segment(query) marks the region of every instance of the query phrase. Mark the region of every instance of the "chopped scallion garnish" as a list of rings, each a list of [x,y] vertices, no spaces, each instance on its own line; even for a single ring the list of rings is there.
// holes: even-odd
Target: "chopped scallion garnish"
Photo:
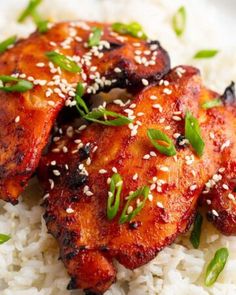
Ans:
[[[116,216],[119,209],[120,201],[120,196],[123,182],[121,176],[117,173],[115,173],[111,178],[110,189],[108,193],[107,208],[107,216],[109,220],[111,220]]]
[[[84,119],[101,124],[109,126],[119,126],[126,125],[130,123],[132,123],[133,120],[127,117],[122,115],[115,112],[109,111],[103,108],[99,108],[99,109],[94,110],[84,116]],[[107,116],[115,118],[115,119],[108,120],[107,117]],[[103,120],[98,120],[103,117],[105,119]]]
[[[13,36],[12,36],[0,43],[0,54],[6,51],[9,47],[9,46],[13,45],[16,41],[17,40],[17,36],[15,35]]]
[[[37,8],[40,3],[41,5],[42,0],[30,0],[28,5],[24,11],[23,11],[18,20],[18,22],[23,22],[27,17],[31,16],[33,19],[36,25],[39,32],[41,33],[45,33],[48,31],[48,27],[49,21],[45,20],[44,21],[38,13],[36,9]]]
[[[184,33],[186,25],[186,11],[184,6],[181,6],[177,11],[175,15],[173,16],[172,23],[173,28],[177,36],[181,36]]]
[[[197,120],[189,111],[186,112],[185,121],[185,138],[188,139],[188,140],[198,156],[202,156],[204,149],[205,145],[201,135],[201,132],[198,121]]]
[[[199,213],[197,213],[194,223],[194,226],[190,236],[190,240],[194,248],[197,249],[199,247],[200,241],[201,230],[203,218],[201,214]]]
[[[148,129],[147,134],[150,140],[153,145],[159,152],[168,156],[172,156],[176,154],[176,150],[174,145],[172,141],[166,134],[159,130],[153,129]]]
[[[226,248],[221,248],[217,250],[214,257],[209,264],[206,271],[205,284],[205,285],[209,287],[213,285],[224,268],[228,258],[229,254],[228,249]]]
[[[18,17],[18,22],[23,22],[27,17],[32,15],[32,14],[35,10],[37,7],[37,6],[41,4],[42,0],[30,0],[27,7],[25,9],[21,14],[19,18]]]
[[[208,109],[224,105],[222,104],[222,100],[220,98],[216,98],[216,99],[210,101],[206,101],[206,102],[202,104],[202,108],[204,109]]]
[[[113,23],[112,26],[113,31],[117,32],[121,34],[125,34],[130,35],[134,37],[139,38],[145,40],[147,39],[147,35],[144,32],[142,27],[139,23],[135,22],[132,22],[128,24],[121,23],[119,22],[115,22],[117,23]]]
[[[73,60],[66,56],[62,54],[58,53],[54,51],[50,51],[52,52],[47,52],[46,55],[50,61],[51,61],[56,65],[60,67],[60,68],[69,72],[75,73],[80,72],[81,72],[81,69]]]
[[[119,222],[121,224],[131,221],[142,209],[143,208],[148,197],[149,191],[150,190],[148,186],[143,186],[137,190],[129,196],[126,204],[122,212]],[[130,207],[131,202],[138,198],[140,198],[143,197],[143,198],[137,205],[136,203],[136,208],[131,211],[133,212],[128,212],[128,210]]]
[[[82,98],[82,97],[84,93],[84,88],[82,83],[78,83],[76,90],[76,94],[75,99],[76,103],[76,107],[79,112],[81,116],[84,116],[89,113],[89,110],[86,104]]]
[[[2,90],[6,92],[25,92],[32,89],[33,88],[33,84],[30,82],[29,81],[16,78],[15,77],[2,75],[1,77],[0,75],[0,81],[2,81],[3,85],[4,86],[0,86],[0,90]]]
[[[48,27],[49,21],[47,20],[43,20],[36,10],[33,10],[31,14],[36,25],[39,32],[42,33],[46,33],[48,31]]]
[[[206,50],[201,50],[197,52],[194,56],[195,59],[200,59],[211,58],[217,55],[219,51],[214,49],[208,49],[210,50],[204,49]]]
[[[89,38],[88,42],[88,46],[90,47],[97,46],[99,44],[101,37],[102,33],[102,29],[97,27],[93,27],[95,28],[92,28],[92,32]]]
[[[2,244],[8,241],[8,239],[9,241],[11,237],[9,235],[1,234],[0,235],[0,244]]]

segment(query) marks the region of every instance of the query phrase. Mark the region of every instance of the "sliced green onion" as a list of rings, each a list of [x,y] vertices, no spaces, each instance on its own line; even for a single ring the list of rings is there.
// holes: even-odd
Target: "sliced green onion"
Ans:
[[[199,125],[199,124],[196,118],[192,116],[192,114],[188,111],[186,112],[185,121],[185,138],[188,139],[191,145],[197,154],[198,156],[202,156],[204,149],[205,145],[201,135],[201,131]]]
[[[184,33],[186,25],[186,11],[184,6],[181,6],[177,11],[175,15],[173,16],[172,23],[173,28],[177,36],[181,36]]]
[[[109,111],[105,109],[101,108],[91,111],[91,112],[84,116],[84,119],[94,122],[109,126],[119,126],[126,125],[133,122],[133,120],[127,117],[122,115],[115,112]],[[105,117],[109,116],[114,118],[116,119],[109,120]],[[106,118],[104,119],[106,120],[98,120],[102,117]]]
[[[33,88],[33,84],[30,82],[29,81],[16,78],[15,77],[2,75],[1,77],[0,75],[0,81],[4,82],[2,83],[8,83],[3,85],[5,86],[0,86],[0,90],[2,90],[6,92],[25,92]],[[9,84],[11,85],[8,85]]]
[[[76,100],[76,107],[79,112],[81,116],[84,116],[89,113],[89,110],[86,104],[82,98],[82,97],[84,93],[84,88],[82,83],[78,83],[76,91],[75,102]]]
[[[9,46],[13,45],[16,41],[17,40],[17,36],[15,35],[13,36],[12,36],[0,43],[0,54],[6,51],[9,47]]]
[[[190,236],[190,240],[194,248],[197,249],[199,247],[200,241],[201,230],[203,219],[202,215],[199,213],[197,213],[194,223],[194,226]]]
[[[9,235],[1,234],[0,235],[0,244],[2,244],[8,241],[8,239],[9,241],[11,237]]]
[[[102,29],[100,28],[95,27],[93,28],[92,29],[92,33],[89,38],[88,42],[88,46],[90,47],[97,46],[99,44],[101,37],[102,33]]]
[[[75,73],[80,72],[81,72],[81,68],[72,60],[66,56],[62,54],[60,54],[54,51],[50,51],[52,52],[47,52],[46,55],[50,61],[51,61],[56,65],[60,67],[60,68],[69,72]]]
[[[208,101],[203,104],[202,103],[202,108],[204,109],[208,109],[220,106],[222,106],[222,100],[219,98],[215,99],[210,101]]]
[[[197,52],[194,56],[195,59],[198,59],[211,58],[218,54],[219,51],[214,49],[208,49],[210,50],[205,49],[207,50],[201,50]]]
[[[147,134],[150,140],[153,145],[159,152],[168,156],[172,156],[176,154],[176,150],[174,145],[171,139],[164,133],[159,130],[153,129],[148,129]]]
[[[34,11],[39,4],[41,4],[42,0],[30,0],[27,7],[25,9],[21,14],[18,19],[18,22],[22,22],[29,16],[31,16]]]
[[[41,21],[36,24],[37,26],[38,31],[41,33],[46,33],[48,30],[49,21],[47,20],[43,20]]]
[[[110,188],[107,202],[107,216],[109,220],[111,220],[116,216],[119,209],[120,201],[120,196],[123,182],[121,176],[117,173],[115,173],[111,178]]]
[[[206,271],[205,284],[208,287],[213,285],[224,268],[228,258],[229,254],[228,249],[226,248],[221,248],[217,250],[214,257],[209,264]]]
[[[113,31],[117,32],[121,34],[125,34],[145,40],[147,39],[147,35],[144,32],[142,27],[139,23],[135,22],[132,22],[128,24],[121,23],[119,22],[115,22],[117,23],[113,23],[112,26]]]
[[[36,25],[39,32],[42,33],[46,33],[48,31],[48,27],[49,21],[47,20],[43,20],[36,10],[33,10],[31,14]]]
[[[121,215],[119,222],[121,224],[131,221],[142,209],[143,208],[148,197],[149,191],[150,190],[148,186],[143,186],[130,195],[124,208]],[[131,202],[139,197],[143,197],[143,200],[138,204],[137,205],[136,209],[129,213],[127,212]]]
[[[76,91],[76,95],[80,96],[81,98],[84,94],[84,88],[83,84],[79,82],[77,85]]]

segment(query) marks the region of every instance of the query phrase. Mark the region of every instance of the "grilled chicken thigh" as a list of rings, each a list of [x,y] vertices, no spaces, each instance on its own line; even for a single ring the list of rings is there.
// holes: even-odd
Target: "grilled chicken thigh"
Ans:
[[[235,119],[236,115],[236,101],[234,83],[231,83],[231,85],[227,87],[222,97],[224,106],[220,108],[215,108],[208,111],[211,116],[218,117],[218,122],[227,122],[227,129],[220,129],[216,132],[211,134],[212,139],[217,143],[221,134],[225,134],[226,141],[221,146],[219,150],[224,159],[220,169],[221,173],[213,175],[213,176],[206,184],[200,200],[200,204],[206,206],[208,211],[207,216],[208,220],[212,222],[223,234],[228,235],[236,234],[236,164],[235,160],[236,154],[234,138],[235,137],[236,123]],[[229,122],[227,119],[229,111],[233,116]],[[227,114],[225,113],[224,108],[228,108]]]
[[[165,246],[173,242],[176,236],[188,229],[195,215],[198,198],[206,183],[215,174],[222,175],[222,166],[235,152],[235,117],[229,105],[206,110],[201,107],[204,102],[217,98],[217,94],[203,87],[198,70],[191,67],[176,67],[157,85],[150,85],[140,92],[130,103],[124,105],[110,104],[109,109],[134,119],[133,123],[125,126],[106,126],[96,123],[72,129],[72,126],[62,126],[57,134],[48,154],[42,157],[39,169],[39,177],[45,189],[44,205],[46,209],[45,218],[49,231],[58,240],[62,259],[72,279],[68,287],[70,289],[82,288],[90,292],[103,293],[115,281],[116,271],[112,262],[114,258],[127,268],[134,269],[150,261]],[[185,116],[187,111],[197,118],[205,146],[203,155],[199,157],[184,136]],[[147,135],[148,128],[162,131],[173,141],[177,152],[175,156],[166,156],[155,149]],[[119,209],[113,219],[108,219],[107,212],[108,200],[110,196],[110,180],[117,172],[122,180]],[[150,191],[143,191],[130,202],[125,215],[122,214],[131,194],[146,185]],[[126,217],[140,207],[142,209],[130,220],[121,223],[121,216]],[[225,144],[230,137],[230,145]]]
[[[70,22],[53,25],[46,34],[34,33],[29,38],[20,41],[11,49],[0,56],[0,75],[10,75],[33,82],[34,86],[32,90],[23,93],[15,92],[0,92],[0,198],[10,202],[16,205],[18,196],[21,192],[37,166],[43,149],[47,142],[51,128],[58,113],[64,105],[72,106],[76,86],[78,82],[84,83],[86,94],[95,93],[101,89],[108,89],[115,86],[124,87],[138,87],[142,85],[142,79],[149,81],[159,80],[169,69],[169,58],[166,52],[162,49],[157,41],[146,41],[133,37],[113,32],[110,25],[88,22]],[[70,58],[81,67],[81,72],[74,73],[61,69],[58,65],[50,61],[45,54],[52,51],[56,51]],[[102,35],[98,46],[88,47],[88,41],[95,27],[102,29]],[[61,64],[66,60],[60,60]]]

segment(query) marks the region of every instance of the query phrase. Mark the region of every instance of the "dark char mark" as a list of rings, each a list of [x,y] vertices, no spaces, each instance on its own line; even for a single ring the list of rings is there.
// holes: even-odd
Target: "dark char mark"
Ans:
[[[232,83],[227,87],[226,88],[223,94],[220,98],[221,98],[222,102],[226,105],[235,105],[236,103],[235,87],[235,83],[234,82],[230,82]]]
[[[76,278],[74,277],[72,277],[67,287],[68,290],[72,290],[77,289],[77,285]]]
[[[70,172],[67,178],[67,184],[70,189],[74,190],[80,187],[85,184],[88,178],[85,174],[79,174],[82,172],[78,169],[75,169],[75,171]]]

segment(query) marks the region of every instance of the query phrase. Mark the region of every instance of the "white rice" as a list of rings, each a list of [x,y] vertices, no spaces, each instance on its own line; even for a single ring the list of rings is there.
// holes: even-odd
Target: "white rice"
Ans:
[[[143,24],[147,33],[153,38],[160,40],[163,46],[169,51],[172,61],[172,65],[183,64],[192,64],[197,66],[201,69],[206,85],[221,92],[231,80],[236,80],[236,27],[233,18],[233,10],[227,9],[227,5],[230,1],[224,1],[225,7],[217,6],[216,1],[212,2],[204,0],[200,1],[156,0],[121,0],[117,1],[107,0],[45,0],[40,9],[44,15],[56,21],[61,20],[81,19],[107,21],[126,21],[137,20]],[[118,266],[117,283],[113,285],[106,295],[144,295],[148,294],[175,295],[205,295],[209,294],[236,295],[236,237],[225,237],[215,230],[209,223],[205,222],[203,229],[201,246],[198,250],[194,250],[189,242],[188,235],[180,237],[176,243],[166,248],[150,263],[134,271],[126,270],[123,266]],[[53,238],[47,234],[47,230],[41,216],[42,212],[36,192],[36,186],[33,182],[24,197],[23,202],[16,206],[0,202],[0,232],[8,234],[12,237],[10,241],[0,246],[0,295],[67,295],[72,294],[65,289],[69,280],[63,265],[58,259],[58,250],[57,245]],[[29,19],[25,24],[16,24],[16,18],[28,0],[0,0],[0,40],[16,33],[20,36],[25,36],[35,28]],[[228,247],[230,254],[230,258],[224,270],[212,288],[205,288],[203,282],[205,268],[215,251],[222,246]],[[171,16],[182,3],[187,8],[188,20],[186,34],[181,39],[177,39],[171,27]],[[219,54],[211,60],[195,61],[191,58],[196,51],[204,48],[215,48],[220,50]],[[219,1],[219,6],[224,2]],[[30,191],[31,197],[27,196]],[[77,292],[73,294],[82,294]]]

